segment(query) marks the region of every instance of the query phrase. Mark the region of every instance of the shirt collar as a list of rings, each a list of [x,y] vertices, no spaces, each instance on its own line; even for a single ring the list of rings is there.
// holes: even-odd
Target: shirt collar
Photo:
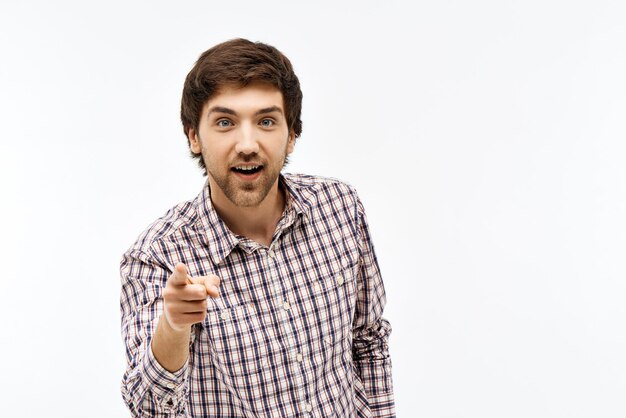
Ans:
[[[196,204],[200,220],[209,240],[209,253],[212,260],[215,265],[220,264],[232,251],[236,247],[241,244],[242,238],[234,234],[227,226],[217,213],[211,201],[208,178],[201,192],[196,199]],[[291,218],[288,224],[292,224],[301,214],[308,218],[308,212],[305,200],[296,184],[287,176],[280,174],[279,179],[279,183],[284,189],[286,193],[286,204],[284,218]]]
[[[216,212],[211,200],[209,183],[208,178],[203,188],[196,200],[197,209],[209,242],[208,246],[209,253],[214,265],[220,264],[231,252],[238,244],[240,240],[226,225]]]
[[[309,214],[308,207],[306,200],[296,182],[294,182],[289,174],[286,175],[280,174],[279,179],[280,184],[283,186],[286,192],[286,200],[287,198],[286,206],[287,208],[291,207],[295,212],[296,215],[303,215],[308,218]]]

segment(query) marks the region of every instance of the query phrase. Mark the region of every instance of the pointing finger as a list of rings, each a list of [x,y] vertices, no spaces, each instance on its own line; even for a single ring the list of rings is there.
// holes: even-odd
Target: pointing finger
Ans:
[[[189,276],[187,268],[185,264],[179,262],[176,265],[174,271],[170,277],[171,282],[173,285],[180,286],[191,283],[190,276]]]

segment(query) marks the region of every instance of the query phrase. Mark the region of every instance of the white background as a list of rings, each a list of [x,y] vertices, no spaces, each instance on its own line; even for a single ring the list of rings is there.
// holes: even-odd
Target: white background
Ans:
[[[404,417],[626,417],[626,286],[625,282],[626,220],[626,7],[623,1],[499,1],[219,2],[3,1],[0,7],[1,273],[1,416],[6,417],[128,417],[118,390],[125,363],[119,325],[119,258],[142,230],[174,204],[195,197],[205,180],[190,158],[178,116],[183,79],[200,53],[215,44],[238,36],[267,42],[281,49],[293,62],[304,92],[304,131],[287,171],[338,177],[357,186],[368,214],[388,296],[386,315],[394,327],[391,344],[398,415]]]

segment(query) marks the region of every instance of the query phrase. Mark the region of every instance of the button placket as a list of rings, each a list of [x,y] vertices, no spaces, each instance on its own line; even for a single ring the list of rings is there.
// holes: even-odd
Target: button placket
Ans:
[[[285,288],[278,277],[280,271],[279,264],[276,260],[278,255],[273,245],[270,246],[266,253],[267,255],[266,262],[270,278],[274,289],[275,301],[275,307],[279,310],[282,317],[280,323],[280,328],[291,350],[297,350],[297,344],[295,338],[295,330],[292,324],[289,320],[290,314],[297,315],[293,311],[288,299],[288,293],[291,289],[289,287]],[[293,368],[294,376],[294,382],[299,389],[298,393],[301,400],[305,402],[308,398],[302,367],[299,365]],[[294,358],[298,363],[302,363],[304,357],[300,351],[296,351]]]
[[[338,276],[336,280],[337,285],[339,286],[343,285],[344,281],[343,272],[341,272]]]
[[[231,314],[229,310],[223,310],[220,315],[221,319],[223,320],[227,320],[231,318]]]

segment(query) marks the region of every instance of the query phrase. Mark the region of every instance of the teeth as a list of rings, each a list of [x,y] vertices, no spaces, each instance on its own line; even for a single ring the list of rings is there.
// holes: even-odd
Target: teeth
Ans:
[[[261,166],[256,165],[258,166],[239,166],[235,167],[235,169],[243,171],[249,171],[257,169],[257,168]]]

